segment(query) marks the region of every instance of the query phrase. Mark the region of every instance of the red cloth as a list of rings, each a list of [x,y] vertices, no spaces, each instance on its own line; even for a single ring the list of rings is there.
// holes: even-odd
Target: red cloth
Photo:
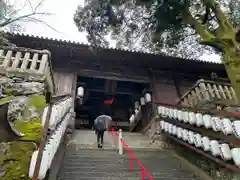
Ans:
[[[112,99],[106,99],[108,100],[104,100],[104,104],[112,104],[114,100]]]

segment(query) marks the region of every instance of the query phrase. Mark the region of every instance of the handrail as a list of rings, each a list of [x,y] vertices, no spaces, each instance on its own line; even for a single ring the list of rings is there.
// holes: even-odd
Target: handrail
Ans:
[[[52,113],[52,108],[53,104],[50,102],[48,106],[48,110],[45,125],[44,123],[43,134],[39,147],[39,149],[38,153],[35,167],[33,176],[32,180],[38,180],[38,176],[39,172],[42,159],[44,149],[47,137],[48,129],[50,121],[51,111]]]
[[[46,95],[46,101],[48,104],[48,108],[46,118],[46,120],[44,124],[43,131],[43,135],[39,145],[39,148],[37,157],[35,166],[33,175],[32,180],[38,180],[38,177],[41,164],[43,153],[45,146],[46,143],[48,138],[47,138],[49,130],[50,120],[53,105],[58,102],[61,98],[65,98],[70,95],[69,94],[63,95],[54,95],[54,96],[49,92],[47,92]],[[56,127],[55,128],[56,130]]]
[[[132,160],[135,160],[140,167],[141,169],[141,179],[144,180],[144,176],[146,175],[149,179],[149,180],[153,180],[152,176],[151,176],[145,168],[137,158],[132,151],[128,146],[128,145],[125,141],[124,142],[122,138],[120,138],[120,141],[127,150],[130,156],[129,158],[130,168],[130,173],[132,173]],[[114,130],[116,129],[112,128],[112,136],[113,134],[115,141],[117,136],[119,137],[119,133]]]

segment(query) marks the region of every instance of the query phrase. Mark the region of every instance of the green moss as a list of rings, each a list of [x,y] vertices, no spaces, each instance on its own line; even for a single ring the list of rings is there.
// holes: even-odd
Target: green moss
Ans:
[[[3,94],[8,96],[11,95],[11,90],[4,87],[3,90]]]
[[[28,106],[33,106],[38,110],[44,108],[46,105],[45,96],[40,94],[36,94],[28,96]]]
[[[24,136],[20,139],[22,140],[29,141],[40,142],[40,140],[43,134],[43,129],[41,123],[40,118],[38,118],[34,117],[27,121],[21,120],[16,120],[14,123],[14,128],[20,132],[24,134]]]
[[[0,102],[5,102],[10,100],[10,98],[8,97],[3,97],[5,98],[0,98]]]
[[[27,142],[21,142],[16,141],[8,143],[9,147],[3,152],[3,160],[0,164],[4,171],[4,175],[0,178],[2,180],[31,180],[28,176],[29,166],[31,157],[36,148],[34,144],[35,143]]]

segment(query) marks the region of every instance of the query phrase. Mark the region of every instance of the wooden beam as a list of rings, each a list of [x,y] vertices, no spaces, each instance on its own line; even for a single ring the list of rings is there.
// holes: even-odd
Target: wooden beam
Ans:
[[[117,85],[117,81],[113,80],[111,82],[111,92],[114,94],[116,91]]]
[[[134,96],[135,97],[136,96],[140,97],[142,95],[139,93],[130,92],[128,91],[129,92],[125,91],[116,91],[113,93],[109,92],[108,94],[114,95],[114,94],[118,95],[117,94],[121,95],[125,95]],[[86,89],[90,92],[95,92],[104,93],[105,91],[105,89]]]
[[[110,86],[110,82],[111,84],[110,80],[106,79],[104,82],[104,93],[108,93],[110,88],[109,89]]]
[[[145,76],[138,76],[123,74],[116,73],[110,72],[104,72],[92,70],[86,69],[81,69],[78,71],[78,75],[84,76],[87,77],[91,77],[105,79],[120,81],[132,82],[143,83],[148,83],[150,82],[150,78]]]

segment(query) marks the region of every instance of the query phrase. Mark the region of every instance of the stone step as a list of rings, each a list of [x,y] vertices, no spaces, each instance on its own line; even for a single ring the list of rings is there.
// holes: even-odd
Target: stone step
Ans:
[[[89,172],[79,172],[73,171],[75,172],[70,172],[66,173],[58,178],[58,180],[65,180],[70,179],[75,180],[80,179],[78,180],[89,179],[105,179],[103,178],[110,179],[119,179],[123,180],[130,179],[136,179],[140,180],[141,178],[141,173],[139,172],[132,172],[134,173],[126,172],[93,172],[95,171]],[[175,180],[196,180],[196,178],[195,176],[189,177],[183,176],[179,176],[179,174],[167,174],[164,172],[160,173],[156,173],[156,172],[151,174],[154,180],[170,180],[168,179]],[[145,177],[146,180],[150,178],[146,177]]]
[[[99,149],[95,150],[86,150],[80,149],[76,150],[73,146],[69,146],[67,149],[64,160],[61,167],[58,177],[58,180],[67,180],[71,179],[73,180],[96,179],[113,179],[120,180],[127,179],[131,180],[140,179],[140,169],[138,164],[133,161],[132,166],[134,172],[130,173],[129,166],[129,156],[125,154],[121,156],[113,151]],[[178,180],[184,179],[189,180],[200,180],[200,178],[197,178],[194,173],[190,172],[184,165],[180,163],[178,159],[174,157],[163,151],[159,152],[148,152],[136,151],[135,154],[153,178],[155,180],[165,180],[169,179]]]

